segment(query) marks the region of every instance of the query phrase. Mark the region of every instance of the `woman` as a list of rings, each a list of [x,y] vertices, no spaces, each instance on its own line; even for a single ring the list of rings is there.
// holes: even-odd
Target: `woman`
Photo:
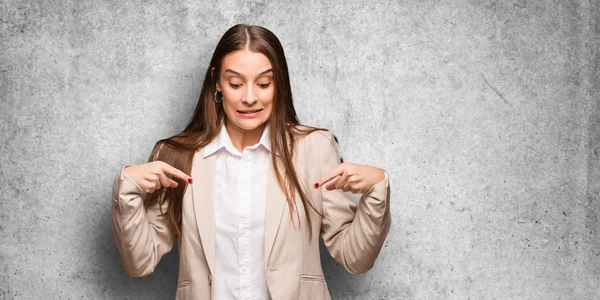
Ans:
[[[328,130],[299,125],[293,104],[286,60],[279,40],[267,29],[258,26],[236,25],[228,30],[218,43],[207,71],[198,103],[190,122],[181,134],[156,142],[148,163],[136,165],[125,165],[117,175],[113,187],[112,225],[118,250],[124,269],[132,276],[145,276],[152,272],[162,256],[170,250],[176,238],[180,254],[179,274],[176,299],[330,299],[320,261],[318,234],[322,236],[331,255],[351,273],[364,273],[372,267],[390,227],[388,179],[384,171],[375,167],[340,162],[336,139]],[[357,207],[347,192],[363,194]]]

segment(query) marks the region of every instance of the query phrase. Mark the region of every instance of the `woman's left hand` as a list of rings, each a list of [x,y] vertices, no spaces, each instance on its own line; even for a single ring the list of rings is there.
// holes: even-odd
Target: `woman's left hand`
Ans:
[[[330,181],[336,179],[328,184],[327,183],[326,190],[341,189],[345,192],[351,192],[357,194],[363,194],[367,192],[376,184],[385,179],[385,174],[383,170],[372,166],[355,164],[354,163],[344,162],[326,174],[314,184],[314,188],[317,188]]]

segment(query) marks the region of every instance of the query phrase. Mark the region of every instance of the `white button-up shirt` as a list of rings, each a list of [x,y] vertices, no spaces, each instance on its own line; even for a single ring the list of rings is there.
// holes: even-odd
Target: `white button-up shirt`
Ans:
[[[265,277],[264,264],[264,227],[267,179],[271,163],[270,154],[271,148],[267,125],[264,130],[259,142],[252,146],[244,148],[242,153],[234,147],[224,125],[219,134],[204,150],[204,156],[217,155],[215,178],[215,200],[216,244],[215,267],[213,278],[214,299],[270,299]]]

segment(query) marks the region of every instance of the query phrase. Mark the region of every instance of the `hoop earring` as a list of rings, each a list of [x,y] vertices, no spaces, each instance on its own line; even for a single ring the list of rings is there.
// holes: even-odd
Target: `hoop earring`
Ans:
[[[221,98],[219,101],[218,96],[219,91],[217,91],[219,90],[215,91],[214,98],[215,102],[218,104],[222,103],[223,99],[223,97],[221,94]]]

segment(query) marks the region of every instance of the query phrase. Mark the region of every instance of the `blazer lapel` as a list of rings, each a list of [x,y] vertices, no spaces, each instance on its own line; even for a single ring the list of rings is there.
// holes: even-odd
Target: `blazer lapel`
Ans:
[[[216,162],[216,155],[212,155],[205,158],[203,156],[203,150],[195,152],[193,160],[192,171],[192,177],[194,181],[192,184],[192,194],[194,211],[198,230],[201,240],[205,255],[211,274],[214,274],[215,250],[215,239],[216,231],[215,227],[214,190],[214,181]]]
[[[267,193],[265,217],[265,237],[264,242],[265,266],[267,266],[274,242],[279,229],[283,214],[287,205],[286,198],[279,185],[273,166],[271,166],[267,182]],[[279,169],[282,170],[283,166],[279,162],[279,158],[277,158]]]

